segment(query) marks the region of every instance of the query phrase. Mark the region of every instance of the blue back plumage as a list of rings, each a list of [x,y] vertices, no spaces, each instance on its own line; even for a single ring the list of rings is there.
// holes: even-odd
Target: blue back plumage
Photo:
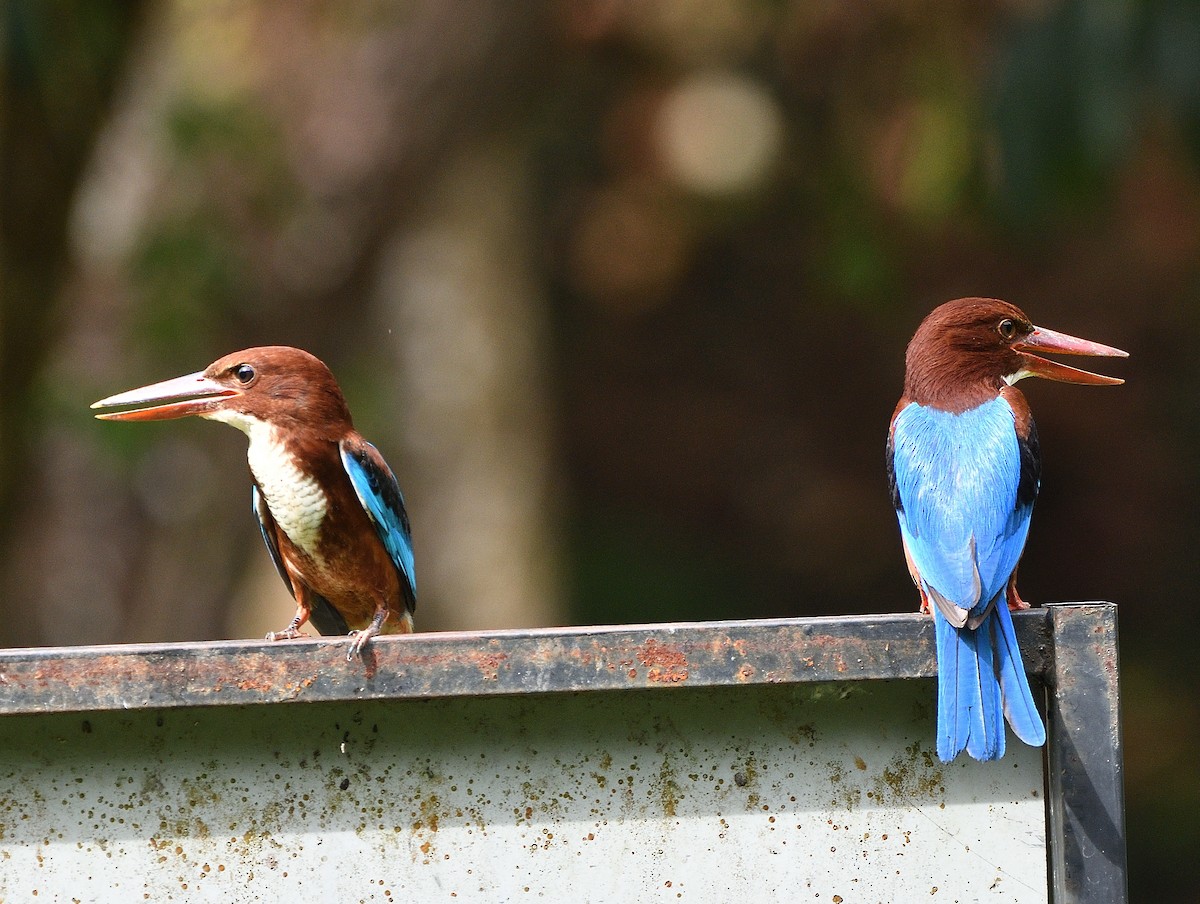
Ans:
[[[409,595],[410,610],[415,600],[416,585],[413,547],[410,527],[402,495],[395,476],[375,447],[360,437],[341,441],[339,448],[342,462],[357,496],[394,564],[402,577]]]
[[[1036,434],[1022,442],[1017,436],[1013,409],[1001,395],[993,400],[959,414],[913,403],[896,414],[890,446],[894,499],[903,540],[925,591],[939,603],[934,608],[938,666],[938,755],[949,762],[963,749],[980,761],[1002,757],[1005,748],[1004,719],[1008,719],[1018,737],[1035,746],[1044,743],[1045,732],[1025,676],[1004,591],[1023,551],[1037,489]],[[958,617],[960,624],[951,623],[947,615]]]
[[[977,614],[1002,590],[1020,558],[1028,531],[1033,502],[1019,499],[1022,462],[1012,409],[1004,398],[999,398],[959,414],[911,403],[899,412],[895,421],[893,439],[893,465],[900,504],[898,516],[904,541],[924,581],[958,606]]]

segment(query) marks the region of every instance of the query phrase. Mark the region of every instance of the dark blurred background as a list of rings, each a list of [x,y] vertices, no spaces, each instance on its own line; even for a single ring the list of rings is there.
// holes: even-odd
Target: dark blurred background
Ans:
[[[915,607],[883,478],[883,436],[901,385],[904,344],[928,309],[958,295],[997,295],[1019,304],[1039,324],[1127,349],[1132,358],[1099,366],[1130,381],[1118,390],[1022,383],[1037,415],[1044,454],[1043,490],[1020,575],[1030,601],[1112,599],[1120,604],[1132,893],[1135,901],[1200,900],[1197,670],[1192,622],[1200,568],[1200,5],[1182,0],[942,3],[907,0],[560,0],[545,3],[345,0],[73,2],[7,0],[0,13],[0,607],[0,641],[11,646],[258,636],[292,614],[251,520],[243,437],[210,424],[108,425],[92,420],[87,404],[116,391],[191,371],[238,347],[294,343],[321,356],[339,377],[360,426],[397,470],[415,523],[423,629],[898,611]]]

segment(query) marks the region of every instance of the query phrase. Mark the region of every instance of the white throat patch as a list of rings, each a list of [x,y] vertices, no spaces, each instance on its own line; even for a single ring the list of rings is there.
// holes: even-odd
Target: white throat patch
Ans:
[[[219,409],[202,416],[237,427],[249,437],[248,456],[250,469],[277,524],[294,544],[313,559],[320,561],[318,546],[320,529],[328,509],[327,497],[317,482],[299,468],[285,444],[276,436],[274,428],[267,422],[241,412]]]
[[[1028,370],[1022,369],[1014,373],[1003,377],[1004,381],[1010,386],[1014,385],[1022,379],[1032,376],[1032,372]]]

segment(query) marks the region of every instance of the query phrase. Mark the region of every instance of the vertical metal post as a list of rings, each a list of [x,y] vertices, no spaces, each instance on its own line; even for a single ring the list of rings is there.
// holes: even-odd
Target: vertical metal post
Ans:
[[[1087,902],[1127,902],[1127,872],[1124,818],[1123,759],[1120,720],[1116,607],[1111,604],[1050,604],[1053,663],[1045,678],[1049,694],[1048,747],[1048,791],[1051,889],[1055,904],[1083,904]]]

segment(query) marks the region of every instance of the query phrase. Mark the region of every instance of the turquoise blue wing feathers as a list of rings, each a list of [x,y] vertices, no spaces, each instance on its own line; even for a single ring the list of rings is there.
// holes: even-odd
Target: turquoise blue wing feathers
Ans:
[[[416,583],[411,529],[402,494],[395,476],[377,449],[370,443],[360,437],[351,437],[340,441],[339,447],[342,463],[358,498],[401,577],[409,612],[415,608]]]

